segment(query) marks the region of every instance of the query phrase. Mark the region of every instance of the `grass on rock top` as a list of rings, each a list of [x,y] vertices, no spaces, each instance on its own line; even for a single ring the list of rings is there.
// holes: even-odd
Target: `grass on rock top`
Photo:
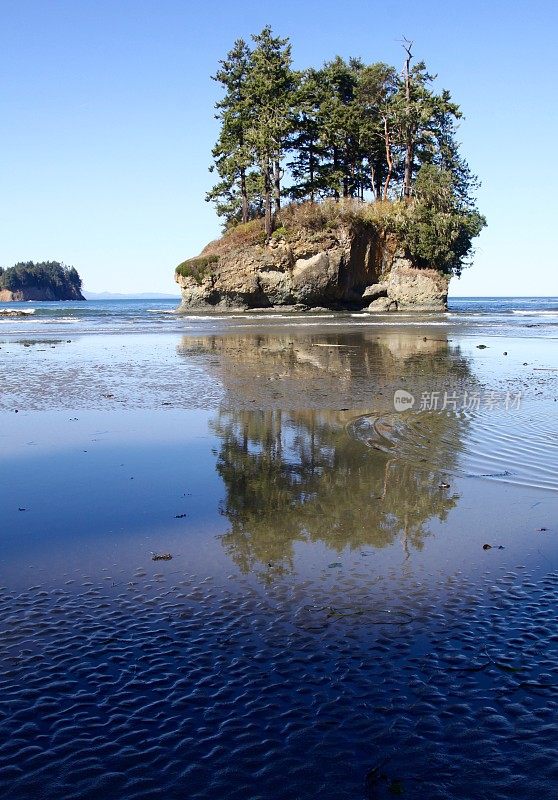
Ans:
[[[318,236],[323,233],[345,227],[362,226],[375,231],[382,236],[393,235],[417,267],[434,269],[445,274],[459,274],[472,254],[472,240],[486,224],[481,216],[465,209],[436,209],[421,199],[408,202],[402,200],[366,202],[349,199],[338,201],[329,199],[319,203],[293,203],[282,208],[277,217],[273,239],[291,240],[308,233]],[[245,248],[265,245],[266,241],[263,218],[258,218],[230,228],[218,239],[208,244],[199,257],[187,260],[178,266],[176,272],[185,277],[191,277],[200,284],[220,257]]]
[[[182,277],[191,277],[200,285],[203,279],[211,270],[211,265],[217,263],[219,259],[219,255],[204,255],[187,260],[178,265],[175,272]]]

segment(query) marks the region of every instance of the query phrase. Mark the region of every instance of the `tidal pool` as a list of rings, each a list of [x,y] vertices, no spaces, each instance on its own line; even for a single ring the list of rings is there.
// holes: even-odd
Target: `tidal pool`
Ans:
[[[518,408],[418,409],[418,398],[431,391],[517,393],[523,380],[516,363],[503,368],[469,341],[450,342],[444,337],[319,334],[301,336],[127,337],[80,341],[29,356],[20,343],[9,342],[7,359],[27,359],[29,386],[44,388],[36,397],[23,382],[3,392],[0,419],[0,627],[0,784],[5,798],[390,798],[552,798],[558,787],[558,634],[555,623],[558,598],[555,383],[550,372],[529,386]],[[403,386],[417,397],[417,408],[397,414],[392,393]],[[94,360],[113,365],[106,383]],[[145,393],[139,373],[151,364]]]

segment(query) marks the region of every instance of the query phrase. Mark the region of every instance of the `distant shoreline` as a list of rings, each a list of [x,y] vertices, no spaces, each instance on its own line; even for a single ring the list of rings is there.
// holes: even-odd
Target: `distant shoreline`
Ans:
[[[90,292],[84,291],[85,300],[160,300],[164,299],[180,301],[180,294],[152,293],[137,293],[135,294],[102,292],[100,293]]]

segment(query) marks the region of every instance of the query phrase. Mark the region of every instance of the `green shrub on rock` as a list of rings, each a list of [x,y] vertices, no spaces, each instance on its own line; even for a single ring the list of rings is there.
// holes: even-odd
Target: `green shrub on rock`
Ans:
[[[473,253],[472,241],[481,231],[486,224],[486,220],[469,201],[461,197],[453,175],[448,170],[429,164],[421,167],[417,176],[414,199],[408,206],[398,226],[398,232],[404,245],[417,266],[434,268],[446,274],[459,275]]]
[[[213,255],[202,256],[195,258],[189,259],[181,263],[176,269],[176,273],[183,277],[189,277],[194,279],[196,283],[201,284],[204,278],[211,270],[211,265],[219,262],[219,255]]]

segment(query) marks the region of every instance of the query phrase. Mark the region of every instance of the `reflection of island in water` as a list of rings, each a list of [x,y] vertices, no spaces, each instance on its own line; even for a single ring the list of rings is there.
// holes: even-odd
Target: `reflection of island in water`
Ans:
[[[374,449],[350,433],[357,411],[339,407],[346,396],[364,412],[366,396],[369,407],[389,409],[393,386],[448,388],[471,378],[466,360],[444,339],[428,340],[398,336],[373,336],[359,333],[350,335],[208,337],[182,340],[181,353],[206,358],[208,369],[219,378],[226,392],[224,405],[211,424],[220,441],[217,468],[227,490],[223,511],[232,526],[222,539],[226,550],[241,570],[268,574],[268,569],[291,571],[296,542],[322,542],[337,553],[346,548],[385,547],[400,539],[407,554],[423,545],[430,519],[444,520],[459,498],[441,485],[457,461],[463,421],[452,415],[437,414],[429,428],[429,449],[436,456],[422,464],[401,460]],[[308,409],[308,387],[321,388],[325,410]],[[278,393],[294,412],[276,407]],[[443,471],[428,464],[443,464]]]
[[[391,330],[380,335],[376,332],[331,333],[326,330],[303,334],[294,330],[289,332],[192,337],[184,336],[178,348],[179,354],[204,365],[209,373],[221,383],[225,391],[224,405],[230,408],[317,408],[380,408],[393,410],[393,391],[399,388],[410,389],[418,399],[423,391],[443,391],[450,388],[457,390],[470,384],[471,376],[467,361],[462,355],[458,346],[451,345],[445,336],[421,331],[419,335]]]

